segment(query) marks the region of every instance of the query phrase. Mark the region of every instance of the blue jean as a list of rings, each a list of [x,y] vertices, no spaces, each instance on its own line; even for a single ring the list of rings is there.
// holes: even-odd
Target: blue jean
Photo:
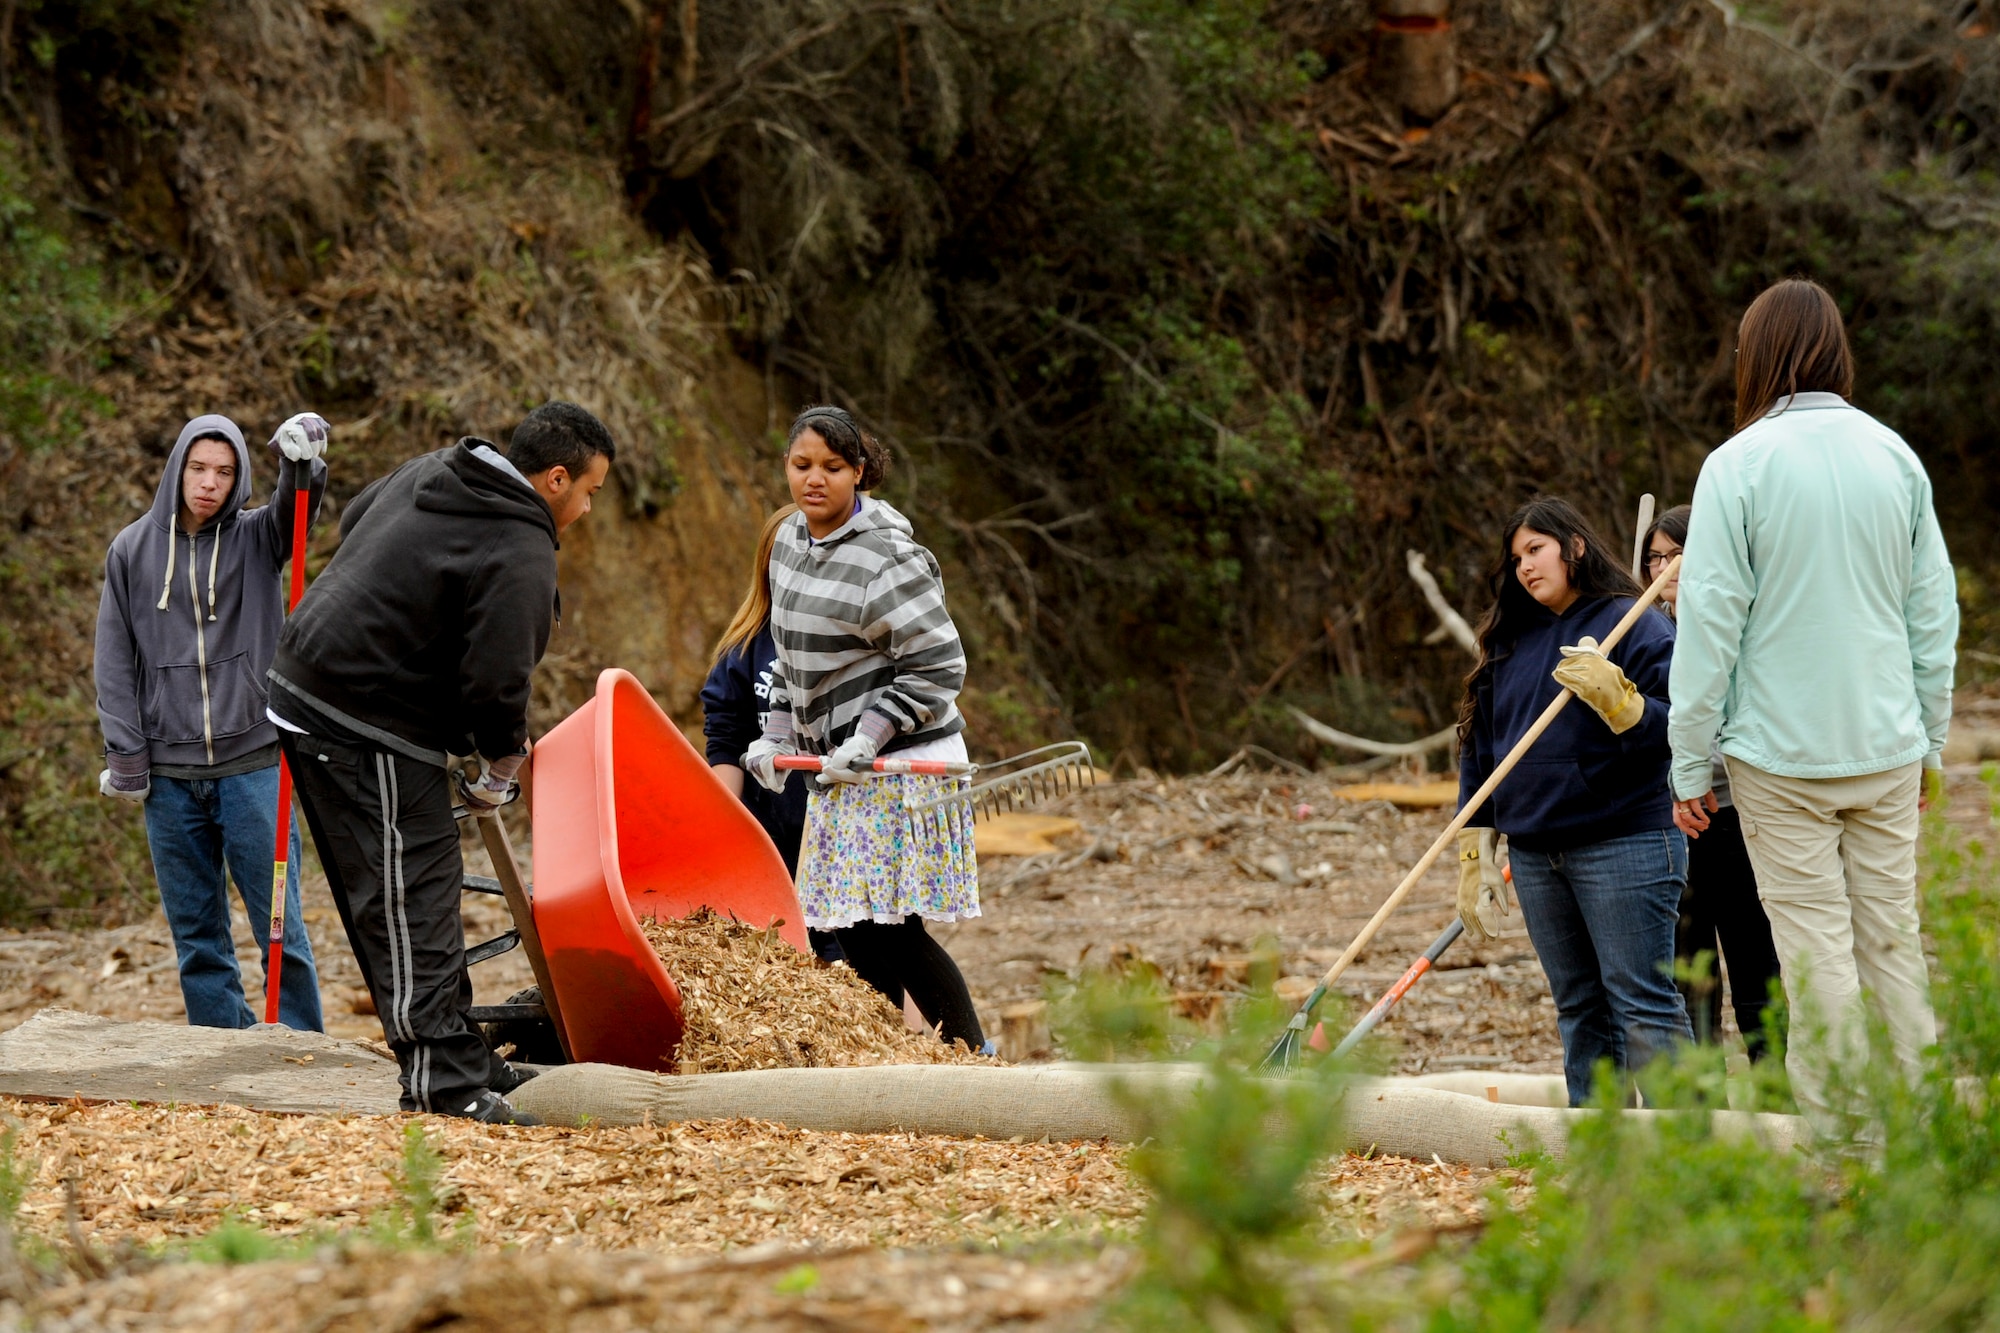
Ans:
[[[267,973],[270,905],[275,845],[278,768],[211,780],[181,780],[155,775],[144,807],[149,843],[161,900],[176,946],[181,987],[190,1025],[243,1029],[259,1021],[246,1003],[231,932],[226,880],[234,879]],[[324,1028],[315,964],[302,916],[299,882],[301,849],[296,811],[290,836],[279,1018],[286,1027],[323,1032]]]
[[[1639,1071],[1656,1056],[1694,1039],[1683,999],[1672,977],[1680,900],[1687,881],[1687,844],[1679,830],[1668,829],[1625,836],[1559,852],[1539,852],[1510,848],[1513,883],[1527,929],[1547,975],[1556,1004],[1570,1104],[1579,1106],[1589,1101],[1596,1064],[1607,1057],[1619,1071]]]

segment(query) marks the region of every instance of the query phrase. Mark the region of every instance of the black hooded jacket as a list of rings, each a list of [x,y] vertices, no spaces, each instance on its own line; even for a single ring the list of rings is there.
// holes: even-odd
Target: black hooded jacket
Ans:
[[[341,516],[342,545],[286,624],[272,668],[274,710],[288,721],[307,724],[284,710],[288,696],[359,734],[442,764],[445,753],[503,758],[526,744],[530,676],[546,649],[556,606],[557,529],[549,506],[482,440],[470,439],[413,460],[358,494]]]

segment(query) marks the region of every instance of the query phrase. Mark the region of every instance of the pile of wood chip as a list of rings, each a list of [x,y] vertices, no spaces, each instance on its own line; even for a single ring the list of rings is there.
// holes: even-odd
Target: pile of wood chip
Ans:
[[[682,919],[643,921],[644,934],[681,991],[685,1031],[677,1056],[677,1073],[690,1074],[776,1068],[941,1063],[991,1063],[988,1059],[908,1028],[900,1010],[846,966],[827,967],[783,941],[774,930],[758,930],[704,908]]]

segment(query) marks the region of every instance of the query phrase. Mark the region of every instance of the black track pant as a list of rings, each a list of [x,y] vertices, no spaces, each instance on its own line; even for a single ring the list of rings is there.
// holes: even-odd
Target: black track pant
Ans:
[[[348,936],[401,1072],[403,1110],[459,1114],[489,1084],[490,1054],[469,1016],[474,991],[465,964],[460,908],[463,868],[445,769],[397,755],[280,730],[280,737],[305,817]]]
[[[858,975],[900,1007],[906,993],[933,1028],[940,1025],[943,1040],[963,1039],[975,1053],[984,1046],[984,1035],[963,976],[949,954],[927,933],[923,918],[912,914],[896,925],[866,921],[835,932],[847,959]]]
[[[1689,841],[1689,871],[1676,934],[1676,961],[1689,965],[1703,950],[1713,955],[1708,976],[1700,983],[1680,982],[1697,1040],[1716,1041],[1722,1014],[1721,980],[1725,969],[1739,1031],[1753,1060],[1765,1054],[1763,1014],[1769,1002],[1770,983],[1780,975],[1779,961],[1735,808],[1724,808],[1711,815],[1710,830]]]

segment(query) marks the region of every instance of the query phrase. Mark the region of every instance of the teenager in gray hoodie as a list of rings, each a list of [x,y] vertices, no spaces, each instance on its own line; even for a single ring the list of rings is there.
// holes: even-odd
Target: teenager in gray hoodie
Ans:
[[[280,571],[289,559],[299,469],[307,469],[311,512],[316,516],[325,485],[327,423],[313,414],[288,419],[269,444],[280,456],[277,484],[266,506],[246,510],[252,492],[251,457],[240,428],[226,416],[203,415],[185,424],[170,454],[149,513],[120,532],[109,548],[95,641],[95,675],[107,763],[99,788],[106,796],[142,803],[160,896],[174,939],[190,1024],[240,1029],[256,1022],[245,998],[231,934],[225,875],[237,883],[262,960],[267,954],[275,847],[279,748],[267,711],[265,678],[286,613]],[[316,970],[307,934],[302,928],[285,932],[279,1011],[284,1026],[323,1031]],[[295,825],[287,860],[286,921],[300,922],[299,841]]]

